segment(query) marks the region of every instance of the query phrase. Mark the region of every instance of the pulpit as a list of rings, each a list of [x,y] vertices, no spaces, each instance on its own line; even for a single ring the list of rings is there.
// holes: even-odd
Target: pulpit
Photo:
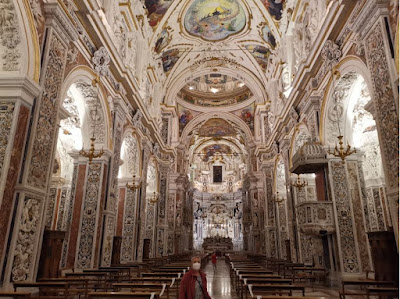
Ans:
[[[55,278],[59,276],[59,268],[61,257],[63,241],[64,241],[65,233],[64,231],[55,231],[45,230],[44,233],[41,254],[38,272],[38,278]]]

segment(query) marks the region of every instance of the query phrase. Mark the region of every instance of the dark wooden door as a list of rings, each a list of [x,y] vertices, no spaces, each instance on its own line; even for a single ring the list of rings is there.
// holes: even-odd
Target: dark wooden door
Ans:
[[[143,252],[143,260],[148,259],[149,259],[150,255],[150,239],[144,239]]]

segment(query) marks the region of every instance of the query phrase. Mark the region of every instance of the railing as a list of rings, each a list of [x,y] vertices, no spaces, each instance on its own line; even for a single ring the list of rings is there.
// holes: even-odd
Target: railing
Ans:
[[[331,201],[308,201],[300,203],[296,206],[297,219],[300,231],[305,234],[314,235],[324,235],[333,233],[335,230],[335,226],[333,209],[333,205]]]

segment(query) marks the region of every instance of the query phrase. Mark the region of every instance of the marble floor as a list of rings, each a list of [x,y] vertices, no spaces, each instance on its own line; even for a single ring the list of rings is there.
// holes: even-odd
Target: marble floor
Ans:
[[[204,269],[203,269],[207,276],[207,288],[210,295],[212,299],[238,299],[236,293],[231,284],[228,265],[225,262],[224,258],[219,258],[217,261],[217,269],[214,274],[213,267],[211,261],[207,263]]]
[[[207,288],[210,295],[212,299],[239,299],[236,293],[231,284],[228,265],[225,262],[224,258],[220,257],[217,261],[217,270],[214,274],[213,267],[211,261],[207,263],[203,271],[207,274]],[[326,298],[339,298],[338,289],[319,286],[315,286],[314,288],[306,288],[306,296],[323,296]],[[359,295],[358,297],[352,296],[346,296],[347,299],[352,299],[361,298]]]

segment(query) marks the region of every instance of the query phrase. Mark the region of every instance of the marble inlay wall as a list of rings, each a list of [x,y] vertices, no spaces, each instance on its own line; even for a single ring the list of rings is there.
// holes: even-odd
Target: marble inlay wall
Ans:
[[[6,151],[9,145],[10,135],[11,131],[11,127],[13,122],[15,103],[9,102],[0,102],[0,180],[1,182],[5,174],[3,174],[4,170],[3,166],[6,155]]]
[[[353,210],[351,206],[349,190],[347,184],[342,183],[348,181],[346,174],[345,164],[340,161],[329,161],[333,197],[334,205],[336,209],[337,219],[339,246],[339,251],[341,270],[346,273],[357,273],[361,271],[358,259],[358,249],[356,246],[356,242],[357,238],[354,231],[355,230],[353,220]]]
[[[20,218],[15,231],[17,232],[15,235],[16,239],[15,246],[13,253],[13,257],[11,277],[12,282],[24,281],[33,278],[35,262],[34,249],[38,244],[38,240],[40,233],[39,226],[40,228],[41,214],[44,204],[44,200],[33,195],[27,195],[20,201],[21,209],[21,218]]]
[[[358,168],[359,166],[357,162],[347,162],[347,166],[349,178],[349,185],[352,201],[354,219],[359,250],[360,252],[360,258],[362,270],[365,271],[371,269],[370,259],[369,252],[369,245],[366,233],[366,227],[364,219],[363,211],[363,207],[362,200],[360,192],[360,186],[358,176]]]
[[[134,246],[135,242],[135,235],[136,213],[136,192],[138,191],[133,191],[129,189],[126,189],[126,193],[125,202],[123,222],[122,233],[121,258],[121,263],[132,262],[134,259],[135,250]]]

